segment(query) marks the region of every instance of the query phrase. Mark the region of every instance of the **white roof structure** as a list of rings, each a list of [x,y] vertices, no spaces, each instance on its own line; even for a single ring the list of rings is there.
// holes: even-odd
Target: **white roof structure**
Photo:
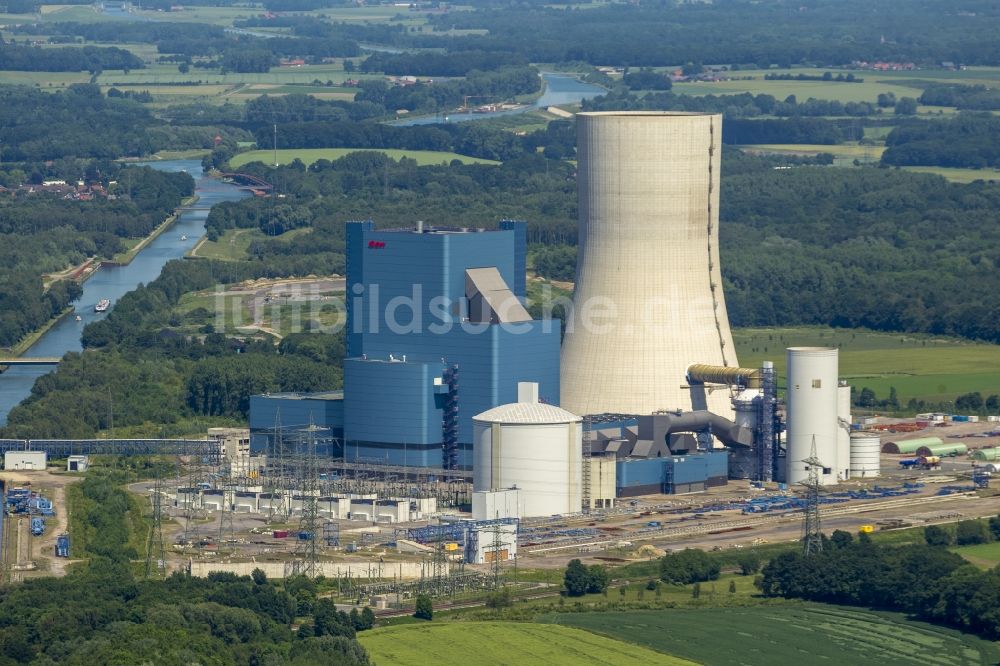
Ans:
[[[496,407],[481,413],[473,417],[474,421],[494,423],[517,424],[548,424],[580,422],[582,418],[556,406],[540,403],[511,403]]]
[[[525,424],[557,424],[581,422],[582,418],[564,409],[538,401],[538,384],[531,382],[518,382],[518,402],[498,406],[474,416],[472,420],[484,423]]]

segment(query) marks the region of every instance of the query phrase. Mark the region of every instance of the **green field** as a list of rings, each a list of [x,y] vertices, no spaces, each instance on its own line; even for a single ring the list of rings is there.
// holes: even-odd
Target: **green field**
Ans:
[[[495,161],[465,156],[449,152],[391,149],[379,150],[395,160],[405,157],[416,160],[419,165],[429,165],[447,163],[457,159],[466,164],[499,164]],[[282,164],[288,164],[298,157],[307,166],[320,159],[335,160],[350,153],[368,149],[335,148],[331,149],[299,149],[277,150],[277,161]],[[273,165],[275,152],[267,150],[258,150],[238,154],[230,162],[231,166],[235,168],[251,162],[258,161]]]
[[[667,666],[688,666],[690,662],[628,643],[581,630],[563,626],[505,622],[455,622],[438,624],[423,623],[397,626],[359,633],[358,639],[378,666],[422,666],[430,664],[461,664],[465,666],[503,666],[516,664],[554,666],[598,665],[621,666],[657,664]]]
[[[956,395],[977,390],[986,395],[1000,391],[1000,346],[943,338],[905,334],[881,333],[863,330],[800,327],[773,329],[738,329],[733,331],[740,365],[757,368],[763,360],[773,360],[779,376],[784,376],[786,360],[786,346],[836,346],[840,348],[840,376],[859,388],[870,387],[881,399],[888,396],[890,387],[895,387],[901,402],[905,403],[911,398],[938,401],[953,400]]]
[[[950,549],[975,564],[988,569],[1000,565],[1000,542],[994,542],[992,543],[958,547]]]
[[[558,614],[547,618],[552,622],[584,629],[712,666],[737,665],[799,666],[820,663],[857,666],[976,666],[996,663],[1000,656],[1000,650],[994,643],[950,629],[908,620],[900,613],[877,612],[830,605],[790,603],[746,608],[715,608],[680,610]]]
[[[256,240],[262,240],[266,238],[265,234],[258,229],[228,229],[215,241],[204,240],[193,249],[190,254],[199,258],[214,259],[226,261],[235,261],[247,259],[247,250],[252,242]],[[288,239],[294,237],[295,232],[311,231],[311,229],[297,229],[286,233],[283,238]]]
[[[855,76],[865,80],[861,83],[850,83],[825,81],[764,80],[767,73],[820,75],[830,70],[835,76],[840,70],[800,68],[788,70],[746,70],[728,73],[732,77],[740,79],[752,77],[748,80],[689,83],[678,83],[672,88],[676,92],[695,95],[704,94],[730,94],[748,92],[754,94],[769,94],[781,100],[792,94],[801,102],[811,97],[818,99],[837,100],[844,102],[875,102],[879,93],[893,92],[897,98],[906,97],[918,98],[926,82],[981,84],[993,87],[1000,85],[1000,67],[979,67],[960,71],[936,70],[920,70],[909,72],[894,72],[854,71]],[[937,114],[938,108],[923,107],[921,113]]]
[[[939,167],[929,167],[916,166],[912,167],[903,167],[908,171],[940,175],[953,182],[965,183],[969,183],[979,180],[1000,180],[1000,170],[996,169],[974,169]]]
[[[882,145],[860,145],[854,142],[835,145],[807,144],[774,144],[742,145],[738,147],[749,152],[769,154],[814,155],[822,153],[828,153],[834,155],[834,166],[853,166],[855,160],[864,163],[877,162],[886,148]]]

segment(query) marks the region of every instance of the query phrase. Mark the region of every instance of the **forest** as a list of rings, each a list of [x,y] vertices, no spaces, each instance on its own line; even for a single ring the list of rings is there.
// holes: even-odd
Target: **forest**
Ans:
[[[726,0],[710,3],[676,3],[670,0],[570,9],[489,0],[475,3],[477,11],[444,13],[430,18],[436,30],[489,30],[488,34],[452,38],[451,49],[475,48],[524,54],[530,62],[558,62],[577,61],[622,66],[674,66],[690,62],[789,66],[803,62],[823,66],[848,65],[855,61],[907,61],[935,65],[946,59],[969,64],[997,64],[1000,60],[1000,47],[991,28],[1000,10],[991,0],[962,0],[958,3],[939,0],[901,3],[884,0],[780,0],[764,3],[747,0]]]
[[[920,104],[940,106],[953,106],[961,110],[1000,110],[1000,90],[992,89],[982,85],[945,84],[933,84],[927,86],[919,98]]]
[[[276,347],[268,336],[235,340],[213,330],[214,313],[192,311],[185,321],[171,312],[183,294],[193,291],[254,278],[299,275],[305,260],[294,262],[226,262],[173,260],[165,266],[159,278],[122,296],[106,319],[88,324],[82,335],[85,352],[68,354],[56,371],[37,379],[30,396],[11,411],[0,436],[23,438],[65,437],[88,438],[109,428],[113,408],[115,428],[156,424],[158,436],[173,437],[191,433],[189,419],[208,416],[246,420],[250,395],[263,392],[328,390],[342,385],[343,336],[298,334],[288,336]],[[201,324],[201,334],[189,337],[177,334],[171,328],[186,322]],[[317,261],[311,272],[322,272]]]
[[[886,138],[886,149],[882,156],[882,163],[897,166],[924,165],[934,166],[980,168],[1000,166],[1000,143],[997,139],[1000,134],[1000,118],[989,113],[975,112],[965,112],[950,120],[927,121],[894,128]]]
[[[85,71],[95,73],[107,69],[117,69],[124,70],[145,68],[144,62],[129,51],[116,47],[99,47],[91,46],[47,48],[10,43],[5,43],[0,35],[0,70],[17,71],[72,72]]]
[[[369,666],[368,655],[355,639],[356,632],[371,627],[362,614],[346,615],[327,599],[318,598],[316,583],[303,577],[271,582],[257,569],[251,577],[217,573],[204,580],[176,573],[163,580],[139,577],[131,560],[145,556],[127,545],[130,539],[126,515],[135,501],[120,486],[125,480],[123,473],[92,469],[79,487],[81,519],[92,537],[87,544],[88,558],[71,568],[68,576],[31,579],[19,585],[0,587],[0,665],[59,663],[77,666],[96,664],[257,664],[275,666],[318,666],[332,663],[344,666]]]
[[[61,312],[81,294],[81,286],[70,280],[57,281],[47,289],[43,287],[43,273],[58,272],[92,257],[110,259],[123,249],[122,239],[144,237],[165,220],[182,199],[193,194],[193,179],[187,174],[158,172],[150,168],[113,169],[104,175],[104,183],[115,177],[122,179],[114,189],[120,197],[115,200],[72,201],[45,194],[0,199],[0,346],[11,346]]]
[[[951,335],[1000,342],[1000,286],[997,270],[1000,265],[1000,187],[990,183],[955,184],[938,177],[882,168],[836,169],[788,161],[795,169],[774,170],[775,160],[752,158],[728,149],[724,154],[721,205],[722,266],[730,317],[735,326],[814,324]],[[530,243],[574,245],[576,238],[576,201],[571,166],[532,155],[496,167],[468,165],[418,167],[371,153],[357,153],[333,162],[322,160],[303,170],[288,166],[272,172],[292,198],[284,217],[309,221],[316,227],[311,244],[330,234],[341,243],[343,220],[374,218],[379,225],[400,226],[413,222],[413,202],[418,200],[423,219],[461,220],[470,226],[492,226],[499,217],[528,219]],[[227,228],[256,226],[268,232],[268,211],[262,203],[250,201],[222,206],[209,217],[209,233],[218,235]],[[573,279],[575,249],[554,247],[537,252],[536,270],[553,279]]]
[[[28,162],[34,165],[46,161],[69,157],[114,159],[125,156],[144,156],[166,149],[209,148],[213,138],[218,133],[242,135],[242,131],[218,126],[208,127],[195,123],[183,126],[169,125],[155,118],[141,103],[123,96],[105,96],[98,85],[79,83],[57,92],[48,92],[25,86],[0,86],[0,143],[3,147],[3,162]]]
[[[957,627],[991,640],[1000,639],[1000,570],[983,571],[947,549],[952,539],[945,528],[931,526],[924,531],[928,545],[895,546],[875,544],[863,533],[856,540],[850,533],[837,530],[824,543],[822,552],[806,556],[794,551],[778,555],[764,567],[757,585],[766,596],[791,598],[902,611],[931,622]],[[984,543],[990,539],[985,522],[964,520],[956,527],[960,539],[965,531],[975,539],[964,543]],[[995,538],[1000,535],[1000,518],[990,518],[989,527]]]

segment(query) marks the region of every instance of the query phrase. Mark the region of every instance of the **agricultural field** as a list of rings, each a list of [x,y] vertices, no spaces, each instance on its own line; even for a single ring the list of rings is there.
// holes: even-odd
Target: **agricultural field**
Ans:
[[[827,71],[837,74],[843,70],[811,69],[791,69],[787,70],[751,70],[732,72],[731,76],[741,80],[712,82],[678,83],[673,86],[674,92],[694,95],[711,94],[734,94],[748,92],[754,94],[768,94],[782,100],[793,94],[800,102],[810,98],[848,102],[875,102],[879,94],[892,92],[898,97],[916,97],[920,94],[919,90],[891,80],[883,73],[864,71],[854,71],[855,76],[865,80],[861,83],[826,81],[765,80],[765,74],[792,74],[821,75]]]
[[[855,160],[864,163],[877,163],[885,150],[884,145],[862,145],[854,142],[835,145],[803,144],[782,144],[742,145],[737,147],[748,152],[770,154],[813,155],[828,153],[834,155],[834,166],[852,166]],[[907,171],[939,175],[952,182],[969,183],[979,180],[1000,180],[1000,170],[987,168],[981,169],[922,166],[901,167]],[[866,128],[866,137],[870,130],[888,130],[888,128]]]
[[[455,622],[410,624],[359,633],[358,639],[370,654],[374,663],[397,666],[421,666],[425,664],[461,664],[469,666],[497,666],[513,664],[545,664],[549,666],[603,665],[622,666],[656,664],[666,666],[687,666],[694,663],[629,643],[566,626],[507,622]]]
[[[864,163],[877,162],[886,148],[881,145],[860,145],[856,141],[837,145],[797,144],[742,145],[737,147],[748,152],[769,154],[814,155],[822,153],[828,153],[834,155],[834,166],[852,166],[855,159]]]
[[[1000,169],[991,169],[987,168],[981,169],[957,168],[926,166],[912,166],[903,168],[908,171],[923,173],[928,173],[942,176],[948,180],[960,183],[970,183],[979,180],[987,180],[1000,181]]]
[[[393,159],[398,160],[404,157],[416,160],[419,165],[429,165],[449,163],[453,160],[459,160],[466,164],[499,164],[495,161],[465,156],[449,152],[391,149],[384,149],[377,152],[383,152]],[[368,149],[336,148],[334,149],[290,149],[277,151],[277,161],[282,164],[289,164],[295,159],[299,159],[307,166],[320,159],[335,160],[350,153]],[[229,162],[234,169],[250,162],[258,161],[273,165],[274,159],[274,151],[266,150],[257,150],[238,154]]]
[[[954,630],[909,620],[902,614],[809,603],[784,603],[744,608],[713,608],[682,610],[557,614],[546,617],[549,622],[584,629],[711,666],[762,664],[777,666],[823,663],[859,666],[967,666],[996,663],[1000,657],[1000,650],[994,643]]]
[[[992,543],[957,547],[950,549],[965,558],[972,563],[985,569],[989,569],[1000,565],[1000,542],[994,542]]]
[[[764,360],[773,360],[780,378],[784,376],[786,362],[785,348],[791,346],[836,346],[840,348],[840,375],[854,386],[872,388],[881,399],[888,396],[890,387],[895,387],[902,404],[913,398],[938,402],[950,400],[962,393],[979,391],[986,395],[997,392],[1000,387],[1000,346],[953,339],[907,334],[882,333],[864,330],[801,327],[773,329],[734,329],[734,339],[741,366],[757,367]]]
[[[946,83],[982,84],[993,87],[1000,85],[1000,67],[976,67],[961,71],[939,70],[920,70],[908,72],[879,72],[863,70],[851,71],[855,76],[865,80],[861,83],[825,81],[764,80],[766,74],[792,74],[821,75],[828,71],[835,75],[847,70],[799,68],[784,70],[745,70],[729,73],[734,77],[742,80],[674,84],[674,92],[696,95],[705,94],[730,94],[748,92],[754,94],[769,94],[779,99],[784,99],[789,95],[795,95],[800,102],[811,97],[818,99],[837,100],[844,102],[875,102],[878,94],[892,92],[898,97],[919,97],[925,84],[929,82]],[[920,113],[937,114],[940,107],[922,107]],[[892,114],[891,108],[887,113]]]

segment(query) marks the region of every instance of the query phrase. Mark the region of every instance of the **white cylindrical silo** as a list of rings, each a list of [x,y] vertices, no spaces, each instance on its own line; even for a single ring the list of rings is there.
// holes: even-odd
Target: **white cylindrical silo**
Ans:
[[[822,464],[819,476],[821,484],[825,485],[837,483],[838,458],[838,350],[834,348],[806,347],[795,347],[787,349],[787,391],[786,395],[787,415],[787,483],[798,483],[806,480],[809,474],[808,465],[803,461],[810,457],[814,440],[817,457]]]
[[[863,432],[851,433],[850,440],[850,460],[851,476],[855,478],[870,478],[880,476],[881,469],[880,464],[880,458],[881,442],[880,437],[877,433]]]
[[[838,429],[837,462],[836,474],[839,480],[844,481],[850,479],[850,425],[852,420],[851,413],[851,387],[842,381],[837,389],[838,405]]]
[[[582,490],[582,418],[555,406],[533,402],[519,402],[496,407],[473,417],[474,439],[473,491],[493,491],[515,487],[520,490],[520,501],[524,509],[524,517],[576,513],[581,510]]]
[[[688,367],[695,363],[738,367],[722,287],[718,235],[722,116],[714,114],[641,111],[577,113],[579,233],[573,316],[566,324],[561,361],[561,405],[578,414],[616,413],[647,414],[657,410],[706,409],[728,417],[733,411],[725,391],[693,393],[682,386]]]

